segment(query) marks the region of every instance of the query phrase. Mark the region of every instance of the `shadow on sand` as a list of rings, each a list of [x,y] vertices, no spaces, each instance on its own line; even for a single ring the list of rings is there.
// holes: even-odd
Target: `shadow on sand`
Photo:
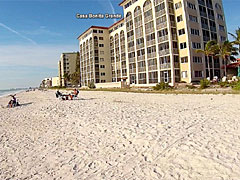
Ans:
[[[77,98],[79,99],[73,99],[76,100],[93,100],[98,98],[91,98],[87,99],[81,98]]]
[[[21,103],[20,106],[27,106],[33,104],[32,102],[28,103]]]

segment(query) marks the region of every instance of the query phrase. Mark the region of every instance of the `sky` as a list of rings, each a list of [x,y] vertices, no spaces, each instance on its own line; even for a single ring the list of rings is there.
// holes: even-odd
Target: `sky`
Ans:
[[[109,26],[113,24],[117,19],[77,19],[75,14],[101,13],[103,14],[108,13],[113,14],[118,13],[123,14],[122,7],[117,6],[122,0],[0,0],[0,89],[4,89],[22,87],[34,87],[39,86],[41,80],[47,77],[53,77],[58,75],[57,70],[57,64],[62,52],[74,52],[78,51],[78,42],[77,37],[88,28],[92,25]],[[240,15],[239,10],[240,4],[240,0],[223,0],[228,32],[234,32],[240,25]]]

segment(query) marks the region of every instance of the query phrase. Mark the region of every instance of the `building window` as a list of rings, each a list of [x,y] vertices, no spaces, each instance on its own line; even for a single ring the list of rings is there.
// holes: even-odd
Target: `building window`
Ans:
[[[103,33],[103,30],[100,30],[97,32],[102,33]]]
[[[222,15],[220,14],[217,15],[218,19],[225,21],[224,20],[224,19]]]
[[[195,10],[196,10],[196,8],[195,4],[189,3],[191,2],[187,2],[188,8]]]
[[[192,42],[192,48],[195,49],[201,49],[201,44],[200,43]]]
[[[180,36],[182,35],[185,34],[185,29],[184,28],[179,30],[178,29],[179,35]]]
[[[188,57],[186,56],[187,57],[182,57],[181,59],[181,63],[188,63]]]
[[[99,37],[99,40],[104,40],[104,38],[103,37]]]
[[[104,69],[105,67],[105,65],[100,65],[100,68]]]
[[[182,15],[178,16],[177,17],[177,22],[179,22],[183,21]]]
[[[182,6],[181,2],[179,2],[175,4],[175,9],[178,9],[182,7]]]
[[[101,72],[101,76],[105,76],[105,72]]]
[[[198,20],[196,16],[189,15],[189,20],[193,22],[198,22]]]
[[[104,55],[104,51],[100,51],[100,55]]]
[[[221,25],[219,25],[219,30],[224,32],[225,31],[225,27]]]
[[[104,47],[104,44],[99,44],[99,47]]]
[[[103,62],[104,60],[104,58],[100,58],[100,62]]]
[[[105,80],[101,80],[101,83],[105,83],[107,81]]]
[[[199,36],[200,35],[200,31],[196,29],[191,28],[191,34],[194,35]]]
[[[202,63],[202,57],[193,56],[193,63]]]
[[[97,33],[97,30],[93,30],[93,33]]]
[[[187,46],[185,41],[184,43],[180,43],[180,49],[185,49]]]
[[[182,78],[187,78],[188,76],[187,71],[182,71],[181,76],[182,74]]]
[[[201,71],[194,71],[195,78],[202,78],[203,76],[203,72]]]
[[[222,36],[221,35],[221,40],[222,42],[226,41],[226,37]]]

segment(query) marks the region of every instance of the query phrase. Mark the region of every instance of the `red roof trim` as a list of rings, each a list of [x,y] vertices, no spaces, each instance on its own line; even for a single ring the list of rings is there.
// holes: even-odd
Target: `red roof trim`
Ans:
[[[93,28],[104,29],[108,29],[108,27],[98,26],[92,26],[90,27],[85,31],[81,34],[79,35],[77,39],[78,39],[89,30]]]
[[[125,18],[121,19],[109,27],[109,29],[116,25],[122,21],[125,20],[123,19]]]

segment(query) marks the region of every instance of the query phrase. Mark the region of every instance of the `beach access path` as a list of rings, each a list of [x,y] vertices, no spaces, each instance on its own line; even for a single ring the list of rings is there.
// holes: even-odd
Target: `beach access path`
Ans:
[[[0,180],[9,179],[13,180],[26,179],[65,179],[86,179],[90,180],[99,179],[111,179],[122,180],[129,179],[143,180],[148,179],[177,180],[240,180],[240,95],[176,95],[106,92],[80,92],[79,100],[63,101],[55,98],[55,91],[34,91],[20,93],[17,96],[22,106],[12,109],[0,108]],[[10,98],[4,96],[0,101],[0,105],[6,105]]]

